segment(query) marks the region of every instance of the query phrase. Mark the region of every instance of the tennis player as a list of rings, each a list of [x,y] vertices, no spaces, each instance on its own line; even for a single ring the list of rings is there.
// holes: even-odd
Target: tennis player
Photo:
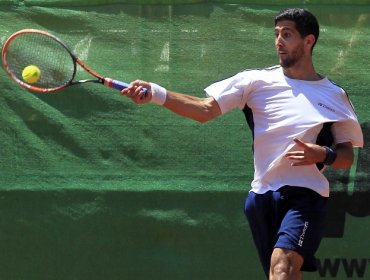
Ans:
[[[322,172],[322,166],[331,166],[335,168],[348,169],[352,165],[354,156],[353,147],[363,147],[362,131],[348,96],[343,89],[315,71],[312,59],[313,49],[319,37],[319,25],[315,16],[304,9],[287,9],[275,16],[275,45],[280,65],[265,69],[244,71],[224,80],[215,83],[204,89],[208,97],[200,98],[167,90],[159,85],[138,80],[122,91],[122,95],[128,96],[136,103],[154,102],[163,106],[182,116],[201,122],[209,121],[236,108],[243,111],[254,138],[253,147],[255,172],[250,191],[245,201],[245,212],[266,277],[270,279],[288,279],[297,280],[302,279],[302,271],[316,271],[315,255],[323,235],[329,190],[329,184]],[[149,91],[145,97],[142,91],[143,87]]]

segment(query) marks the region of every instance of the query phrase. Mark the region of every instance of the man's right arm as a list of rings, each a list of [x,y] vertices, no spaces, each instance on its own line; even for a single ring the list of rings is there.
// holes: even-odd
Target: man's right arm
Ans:
[[[168,109],[181,116],[200,122],[207,122],[221,115],[221,110],[216,100],[212,97],[201,98],[166,90],[162,88],[153,90],[151,84],[147,82],[138,80],[131,83],[127,89],[122,90],[122,95],[126,96],[133,100],[135,103],[140,104],[151,102],[159,103]],[[143,91],[144,87],[147,90],[146,95]]]

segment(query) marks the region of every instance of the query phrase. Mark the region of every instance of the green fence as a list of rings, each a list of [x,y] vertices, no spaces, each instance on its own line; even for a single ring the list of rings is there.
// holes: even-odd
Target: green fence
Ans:
[[[43,95],[28,92],[20,88],[1,71],[0,128],[0,279],[164,279],[264,279],[242,210],[253,172],[251,137],[242,113],[235,111],[209,123],[200,124],[181,118],[155,105],[136,106],[114,90],[97,85],[80,85],[55,94]],[[67,42],[88,65],[107,76],[128,81],[140,78],[156,82],[172,90],[203,97],[203,89],[214,81],[228,77],[244,69],[266,67],[277,63],[274,47],[273,16],[281,9],[292,5],[307,8],[317,15],[321,24],[321,35],[315,51],[315,63],[319,72],[325,74],[348,90],[364,131],[366,145],[370,136],[368,111],[370,44],[370,1],[278,1],[186,1],[113,1],[0,1],[0,44],[4,43],[11,33],[24,28],[36,28],[50,31]],[[319,252],[319,272],[305,275],[305,279],[366,279],[370,278],[369,234],[370,230],[369,147],[356,151],[355,165],[348,171],[327,171],[331,184],[332,194],[327,230]],[[84,71],[78,71],[79,77],[85,77]]]

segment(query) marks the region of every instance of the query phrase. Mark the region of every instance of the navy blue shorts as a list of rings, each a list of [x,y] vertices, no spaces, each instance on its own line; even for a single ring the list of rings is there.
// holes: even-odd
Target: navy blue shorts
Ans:
[[[245,214],[248,220],[259,257],[266,275],[269,275],[271,256],[274,248],[282,248],[292,250],[297,252],[305,259],[301,270],[306,271],[316,271],[316,260],[314,255],[318,248],[323,235],[326,212],[327,198],[320,195],[316,192],[307,188],[300,187],[285,186],[276,191],[270,191],[264,194],[249,193],[245,202]]]

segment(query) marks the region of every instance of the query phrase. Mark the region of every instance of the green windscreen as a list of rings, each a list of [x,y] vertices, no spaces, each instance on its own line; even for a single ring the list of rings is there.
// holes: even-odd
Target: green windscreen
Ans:
[[[252,137],[242,112],[235,110],[211,122],[202,124],[180,117],[157,105],[149,104],[138,106],[115,90],[96,84],[81,84],[53,94],[35,94],[20,87],[0,70],[1,89],[0,100],[0,258],[0,279],[202,279],[264,279],[243,210],[243,204],[253,177]],[[39,1],[0,1],[0,44],[4,43],[12,33],[25,28],[34,28],[48,31],[65,41],[88,66],[105,76],[126,82],[141,79],[154,82],[174,91],[203,97],[205,87],[218,80],[229,77],[245,69],[267,67],[277,64],[274,43],[274,16],[284,8],[293,6],[307,8],[316,15],[320,23],[320,37],[314,51],[314,61],[317,71],[333,80],[348,92],[364,132],[365,147],[355,151],[355,163],[348,171],[327,170],[332,192],[326,233],[318,254],[319,272],[305,274],[304,279],[366,279],[370,277],[369,230],[370,200],[368,140],[370,135],[369,115],[370,1],[278,1],[173,1],[50,1]],[[89,78],[88,74],[80,69],[77,73],[77,79]]]

